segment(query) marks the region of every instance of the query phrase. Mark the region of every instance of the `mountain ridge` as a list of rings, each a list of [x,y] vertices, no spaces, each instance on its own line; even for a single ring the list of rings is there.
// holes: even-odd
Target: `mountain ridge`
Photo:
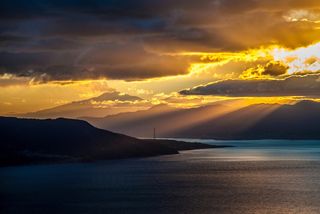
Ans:
[[[150,137],[152,132],[150,128],[157,128],[158,136],[166,138],[195,138],[231,140],[238,139],[320,139],[320,103],[308,100],[304,100],[293,104],[256,104],[243,107],[237,109],[232,107],[218,104],[205,106],[194,109],[185,109],[167,113],[160,116],[154,115],[149,115],[148,119],[143,120],[135,119],[135,113],[128,113],[131,119],[123,120],[118,116],[111,116],[97,119],[91,118],[86,118],[87,121],[96,126],[101,128],[105,128],[127,134],[136,134],[140,137]],[[309,126],[302,125],[307,123]]]

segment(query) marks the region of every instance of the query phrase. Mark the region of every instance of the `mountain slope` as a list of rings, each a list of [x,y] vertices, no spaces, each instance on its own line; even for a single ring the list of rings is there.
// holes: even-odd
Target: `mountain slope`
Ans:
[[[284,105],[274,111],[267,117],[260,121],[244,133],[240,137],[246,136],[250,138],[256,138],[261,135],[264,138],[291,139],[320,139],[320,103],[316,102],[306,101],[302,101],[294,105]]]
[[[171,134],[185,129],[192,125],[201,124],[208,120],[220,117],[222,115],[230,112],[239,107],[228,103],[217,103],[211,105],[188,109],[180,109],[174,108],[164,105],[156,106],[147,110],[108,116],[103,118],[82,118],[97,127],[127,134],[132,136],[141,137],[152,137],[153,133],[153,128],[156,128],[157,137],[174,137],[176,136]]]
[[[151,114],[150,116],[150,111],[141,112],[138,114],[149,114],[148,118],[142,120],[135,116],[138,113],[130,113],[111,116],[100,119],[87,118],[87,121],[96,126],[128,134],[135,133],[139,136],[150,137],[153,127],[157,128],[158,137],[198,138],[229,139],[265,139],[269,138],[276,139],[320,139],[320,103],[309,101],[302,101],[293,105],[267,104],[257,104],[239,108],[233,108],[230,106],[221,104],[213,105],[192,109],[177,110],[166,112],[161,115]],[[129,118],[124,120],[123,116]]]
[[[131,137],[95,128],[86,122],[81,120],[61,119],[51,120],[21,119],[4,117],[0,117],[0,164],[19,163],[56,160],[85,160],[112,159],[136,157],[142,157],[169,154],[177,154],[178,150],[204,148],[211,148],[212,146],[201,144],[191,144],[182,142],[149,140],[141,140]]]
[[[221,117],[196,126],[192,126],[179,132],[171,133],[177,137],[186,136],[193,138],[204,138],[227,139],[320,139],[320,103],[308,101],[302,101],[294,105],[278,105],[262,104],[249,106]]]

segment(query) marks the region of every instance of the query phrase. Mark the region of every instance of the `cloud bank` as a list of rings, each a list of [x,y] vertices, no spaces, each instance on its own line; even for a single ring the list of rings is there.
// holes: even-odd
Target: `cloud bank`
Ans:
[[[139,80],[149,78],[175,75],[188,73],[188,66],[196,60],[187,57],[169,56],[164,53],[189,52],[212,52],[239,51],[271,44],[280,44],[286,47],[294,48],[311,44],[318,41],[320,35],[318,18],[320,13],[320,5],[318,0],[279,0],[275,1],[265,0],[203,0],[197,1],[183,0],[126,0],[118,1],[110,0],[102,1],[98,0],[84,1],[47,0],[37,1],[3,0],[0,4],[1,19],[0,24],[0,75],[5,73],[25,77],[34,77],[43,81],[92,79],[103,78],[127,80]]]
[[[202,86],[200,86],[190,89],[181,91],[180,94],[185,95],[208,95],[219,96],[242,97],[261,97],[284,96],[301,96],[320,97],[320,75],[318,74],[316,75],[293,76],[280,80],[229,80],[221,81]]]

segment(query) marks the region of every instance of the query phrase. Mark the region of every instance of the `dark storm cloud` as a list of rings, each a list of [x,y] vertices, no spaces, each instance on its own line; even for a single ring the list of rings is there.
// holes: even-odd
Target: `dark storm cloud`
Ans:
[[[204,86],[201,86],[179,92],[183,95],[208,95],[221,96],[244,97],[255,97],[278,96],[311,96],[320,97],[320,75],[307,75],[305,76],[293,76],[283,80],[229,80],[212,83]]]
[[[290,68],[286,65],[278,61],[268,61],[264,62],[260,61],[260,63],[257,61],[255,61],[256,65],[252,65],[252,63],[246,70],[242,72],[241,77],[245,79],[249,79],[253,77],[274,77],[288,74],[288,69]]]
[[[0,74],[10,73],[23,77],[31,76],[35,78],[39,81],[62,80],[77,80],[95,78],[125,79],[128,80],[137,80],[145,78],[174,75],[186,73],[191,59],[183,57],[159,56],[159,55],[146,52],[139,44],[125,43],[118,44],[116,43],[104,43],[102,44],[97,44],[83,51],[79,55],[77,50],[69,51],[62,51],[58,49],[61,46],[53,46],[51,50],[48,45],[44,47],[39,44],[34,45],[34,49],[46,48],[48,50],[32,52],[18,52],[14,53],[8,52],[0,52]],[[72,47],[73,43],[65,43]]]
[[[319,2],[314,0],[299,1],[295,0],[279,0],[275,1],[265,0],[202,0],[198,1],[174,0],[77,0],[31,0],[27,1],[15,0],[2,0],[0,4],[0,56],[0,73],[35,76],[44,75],[50,80],[91,78],[104,77],[129,80],[180,74],[186,73],[191,59],[162,56],[164,52],[195,51],[238,51],[270,44],[277,43],[292,47],[309,44],[317,40],[320,36],[320,31],[316,29],[315,23],[289,23],[283,18],[290,10],[303,9],[315,11],[319,10]]]
[[[282,75],[287,73],[288,68],[287,66],[282,64],[283,63],[275,62],[271,62],[267,64],[263,69],[262,75],[264,75],[277,76]]]

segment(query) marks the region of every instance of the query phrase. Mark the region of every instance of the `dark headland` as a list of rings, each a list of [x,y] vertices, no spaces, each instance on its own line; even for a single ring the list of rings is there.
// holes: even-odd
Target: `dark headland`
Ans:
[[[189,143],[180,141],[168,140],[140,139],[96,128],[85,121],[69,119],[48,119],[44,120],[34,119],[21,119],[10,117],[0,117],[0,166],[39,163],[55,163],[64,162],[87,161],[144,157],[156,156],[161,155],[177,154],[182,150],[200,149],[209,148],[218,148],[222,146],[217,146],[198,143]]]

